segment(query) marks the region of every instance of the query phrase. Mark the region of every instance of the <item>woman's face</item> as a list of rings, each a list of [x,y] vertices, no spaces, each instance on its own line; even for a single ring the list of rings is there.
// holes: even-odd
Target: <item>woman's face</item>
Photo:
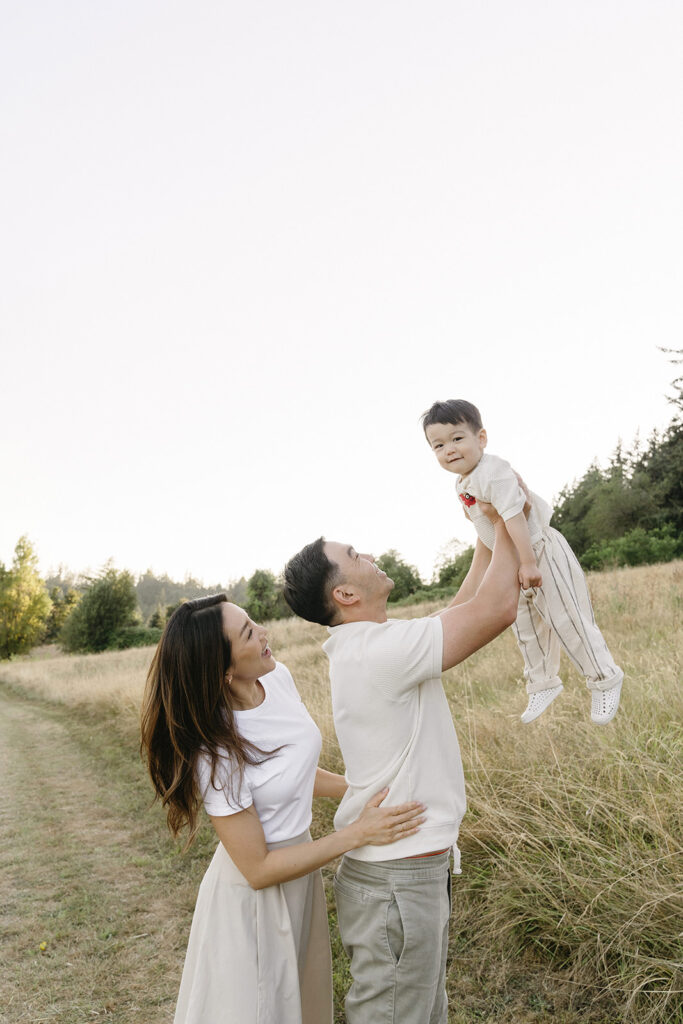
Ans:
[[[226,601],[222,606],[223,631],[231,645],[231,658],[230,671],[234,680],[252,681],[275,669],[275,661],[268,645],[266,632],[263,627],[254,623],[243,609]]]

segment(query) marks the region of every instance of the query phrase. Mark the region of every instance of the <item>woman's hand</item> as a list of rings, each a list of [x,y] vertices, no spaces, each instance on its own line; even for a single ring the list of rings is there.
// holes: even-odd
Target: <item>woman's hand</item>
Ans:
[[[416,801],[385,807],[380,807],[389,790],[385,789],[369,800],[358,818],[349,828],[354,830],[358,837],[358,845],[385,845],[414,834],[419,830],[419,826],[426,820],[424,815],[425,805]]]

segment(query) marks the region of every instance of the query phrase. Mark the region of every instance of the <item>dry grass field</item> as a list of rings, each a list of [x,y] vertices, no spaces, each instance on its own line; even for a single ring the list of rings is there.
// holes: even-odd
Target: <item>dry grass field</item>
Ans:
[[[602,729],[589,723],[589,695],[574,670],[564,663],[565,691],[542,718],[528,727],[518,721],[525,702],[520,659],[510,632],[443,678],[462,747],[470,805],[462,827],[463,874],[455,879],[449,982],[451,1023],[661,1024],[683,1020],[682,931],[683,927],[681,810],[682,750],[683,563],[594,574],[589,580],[598,621],[627,677],[616,721]],[[137,753],[137,716],[150,649],[76,657],[49,650],[0,666],[0,765],[2,772],[0,858],[4,940],[0,988],[0,1022],[110,1021],[120,1024],[170,1023],[196,889],[215,842],[207,825],[189,854],[169,839]],[[293,620],[272,623],[268,634],[276,656],[290,667],[303,698],[324,735],[323,765],[341,769],[331,719],[323,629]],[[330,903],[339,1023],[343,1020],[343,992],[349,978]],[[313,818],[317,834],[330,827],[332,808],[324,800]],[[428,614],[434,606],[421,605],[398,615]]]

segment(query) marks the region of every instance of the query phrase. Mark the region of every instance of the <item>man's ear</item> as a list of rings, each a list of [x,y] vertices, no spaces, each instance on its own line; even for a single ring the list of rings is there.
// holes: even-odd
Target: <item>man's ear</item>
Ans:
[[[345,607],[350,607],[360,601],[360,596],[350,584],[341,583],[332,588],[332,598],[338,604]]]

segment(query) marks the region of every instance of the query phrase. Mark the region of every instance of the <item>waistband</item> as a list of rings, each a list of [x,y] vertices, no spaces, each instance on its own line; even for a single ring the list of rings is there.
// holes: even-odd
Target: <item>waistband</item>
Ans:
[[[269,842],[266,844],[269,851],[272,850],[284,847],[296,845],[311,841],[311,835],[308,829],[305,832],[295,837],[288,839],[275,842]]]
[[[428,853],[413,855],[405,859],[413,860],[432,857],[449,852],[449,848],[433,851]]]
[[[344,856],[337,872],[360,882],[365,881],[369,883],[384,879],[405,877],[409,875],[425,878],[437,878],[443,875],[444,871],[450,865],[450,848],[444,852],[425,857],[416,858],[412,857],[383,861],[364,861]]]

